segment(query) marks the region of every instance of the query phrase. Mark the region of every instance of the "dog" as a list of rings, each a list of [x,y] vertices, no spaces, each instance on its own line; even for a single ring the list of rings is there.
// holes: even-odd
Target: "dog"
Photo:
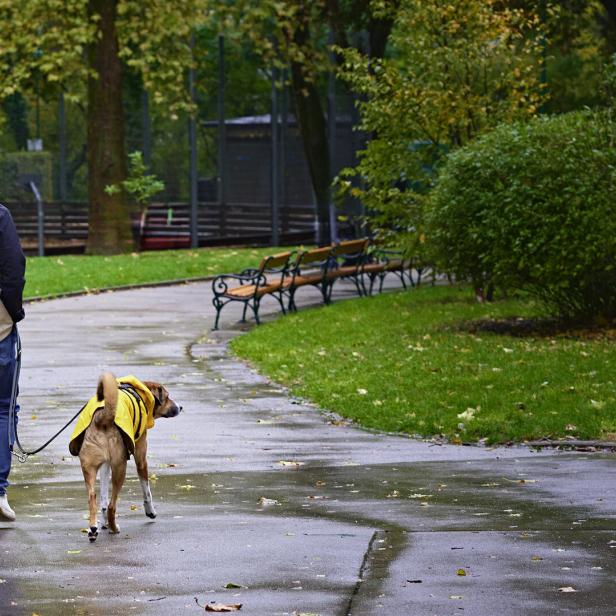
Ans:
[[[88,494],[89,514],[88,539],[93,543],[98,536],[96,489],[96,476],[100,472],[100,503],[103,520],[102,528],[108,528],[110,533],[119,533],[119,527],[116,520],[117,500],[125,479],[127,462],[131,454],[134,458],[143,494],[145,515],[153,520],[156,516],[149,481],[147,458],[147,431],[153,427],[156,419],[163,417],[176,417],[183,409],[170,398],[166,387],[156,382],[146,381],[142,382],[133,376],[117,379],[109,372],[104,372],[99,379],[96,395],[85,405],[80,414],[69,444],[69,452],[79,457]],[[109,498],[109,485],[111,481],[111,498]]]

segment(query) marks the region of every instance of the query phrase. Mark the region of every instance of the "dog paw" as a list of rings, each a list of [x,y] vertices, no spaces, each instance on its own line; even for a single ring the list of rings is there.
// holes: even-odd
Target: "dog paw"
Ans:
[[[102,510],[101,508],[102,516],[102,521],[101,528],[103,529],[107,529],[107,510],[108,509],[104,508]]]
[[[95,542],[98,536],[98,527],[96,526],[91,526],[88,531],[88,537],[90,542]]]
[[[149,501],[144,501],[144,507],[146,516],[152,519],[155,519],[157,515],[155,510],[151,503],[147,502]]]
[[[112,534],[117,534],[121,531],[120,530],[119,526],[115,525],[114,527],[109,527],[109,533]]]

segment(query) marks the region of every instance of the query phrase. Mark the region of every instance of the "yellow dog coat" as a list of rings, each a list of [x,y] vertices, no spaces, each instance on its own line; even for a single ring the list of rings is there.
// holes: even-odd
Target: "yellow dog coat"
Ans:
[[[117,379],[118,385],[127,384],[138,396],[133,396],[130,390],[118,389],[118,401],[115,418],[115,424],[120,430],[129,453],[134,455],[135,443],[146,431],[154,426],[153,412],[155,404],[155,397],[148,388],[134,376],[131,375]],[[69,452],[75,456],[79,454],[86,430],[91,423],[95,412],[104,408],[104,400],[98,400],[96,394],[86,404],[79,416],[69,443]]]

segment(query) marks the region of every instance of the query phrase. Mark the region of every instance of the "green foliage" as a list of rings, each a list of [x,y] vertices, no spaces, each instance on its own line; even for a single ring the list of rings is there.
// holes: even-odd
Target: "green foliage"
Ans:
[[[0,23],[11,25],[2,31],[3,44],[0,48],[0,99],[19,91],[57,91],[60,84],[65,89],[67,100],[73,102],[81,100],[84,95],[83,83],[95,73],[84,59],[87,50],[100,34],[99,29],[100,15],[88,15],[88,3],[81,0],[0,0]],[[126,65],[140,75],[155,104],[165,105],[171,116],[190,107],[185,85],[186,68],[193,63],[190,42],[191,31],[208,21],[208,0],[175,0],[171,2],[142,2],[134,0],[115,1],[119,54]]]
[[[440,266],[479,287],[489,284],[525,289],[541,300],[549,312],[562,317],[580,319],[616,317],[616,221],[614,202],[616,195],[616,125],[611,113],[574,112],[560,116],[538,118],[527,124],[504,125],[450,156],[440,173],[438,185],[431,196],[427,236]]]
[[[270,378],[290,387],[293,393],[358,422],[365,427],[428,437],[443,435],[456,442],[486,439],[490,442],[506,442],[545,437],[599,438],[616,431],[616,383],[613,377],[616,348],[612,339],[573,337],[521,337],[464,331],[459,325],[465,319],[497,319],[537,315],[533,303],[514,299],[482,305],[474,301],[468,288],[434,287],[335,303],[331,306],[298,312],[262,326],[232,341],[232,349],[240,356],[249,359]]]
[[[409,251],[416,253],[422,250],[422,192],[432,184],[434,164],[442,153],[463,145],[500,122],[530,117],[536,113],[542,99],[543,88],[539,82],[541,49],[545,34],[536,12],[503,7],[501,3],[479,0],[457,3],[404,0],[396,16],[395,26],[390,37],[391,57],[381,60],[366,57],[356,50],[338,48],[344,59],[340,75],[360,96],[361,128],[373,136],[362,153],[358,166],[342,175],[340,186],[362,200],[375,215],[369,222],[382,233],[402,234]]]
[[[109,194],[114,194],[120,191],[122,187],[132,198],[137,203],[142,206],[147,205],[154,194],[162,191],[165,187],[163,182],[159,180],[153,175],[148,173],[140,151],[135,151],[129,154],[129,169],[127,179],[121,182],[121,187],[117,185],[112,185],[105,187],[105,191]]]
[[[600,103],[601,68],[610,55],[611,40],[613,36],[605,9],[599,0],[565,0],[557,3],[558,9],[546,19],[550,39],[545,48],[545,70],[544,74],[550,96],[541,109],[547,113],[559,113],[582,109],[586,106],[595,107]]]

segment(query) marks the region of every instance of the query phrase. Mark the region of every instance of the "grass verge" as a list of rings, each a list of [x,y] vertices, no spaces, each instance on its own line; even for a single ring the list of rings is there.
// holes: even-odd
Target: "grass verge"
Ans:
[[[25,298],[50,296],[72,292],[92,291],[103,288],[158,282],[170,280],[201,277],[232,272],[238,272],[247,267],[255,267],[263,256],[283,249],[267,247],[269,248],[209,248],[190,250],[157,251],[108,256],[69,255],[48,257],[31,257],[27,259]]]
[[[454,442],[484,440],[490,444],[547,437],[610,438],[616,430],[616,350],[614,332],[513,336],[485,331],[465,331],[459,324],[473,319],[490,320],[515,316],[534,317],[537,313],[533,304],[516,299],[481,305],[475,302],[467,288],[429,287],[416,290],[336,303],[332,306],[300,312],[255,329],[231,342],[233,350],[276,381],[291,387],[293,393],[354,420],[366,427],[429,437],[441,434]]]

